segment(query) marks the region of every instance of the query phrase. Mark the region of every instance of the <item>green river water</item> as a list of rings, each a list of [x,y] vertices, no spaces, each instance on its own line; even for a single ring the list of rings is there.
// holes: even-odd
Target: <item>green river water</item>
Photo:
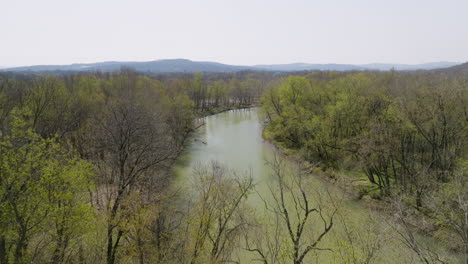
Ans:
[[[230,169],[234,169],[243,172],[250,171],[260,194],[268,192],[267,184],[271,177],[271,169],[267,166],[266,161],[271,159],[275,152],[275,147],[262,138],[262,128],[260,108],[233,110],[210,116],[204,118],[205,125],[201,126],[191,137],[186,150],[175,168],[178,179],[177,184],[188,185],[194,167],[214,161],[219,162]],[[389,227],[384,225],[385,219],[381,216],[375,216],[371,220],[369,209],[363,204],[353,198],[349,197],[342,200],[343,208],[342,219],[354,229],[353,234],[356,238],[356,246],[366,247],[369,241],[376,238],[381,240],[381,247],[378,251],[378,256],[375,263],[418,263],[416,256],[403,245],[399,237]],[[317,256],[312,253],[305,263],[355,263],[350,261],[345,261],[340,257],[340,251],[337,247],[345,248],[341,252],[350,254],[349,244],[341,245],[344,237],[343,228],[337,219],[333,232],[323,241],[322,246],[332,248],[334,252],[324,251],[317,252]],[[316,177],[312,177],[312,189],[318,189],[329,188],[331,192],[339,195],[340,190]],[[247,253],[241,253],[241,263],[260,263],[251,261],[253,257]],[[249,197],[249,203],[254,207],[262,208],[261,200],[255,197]],[[382,225],[375,228],[376,233],[371,235],[369,231],[372,221]],[[435,242],[431,242],[436,247]]]
[[[179,176],[184,178],[189,176],[193,168],[200,164],[205,164],[212,161],[217,161],[229,168],[243,171],[251,171],[255,182],[259,183],[269,178],[270,170],[264,163],[273,156],[273,146],[261,138],[262,126],[259,120],[259,108],[250,108],[246,109],[233,110],[210,116],[204,118],[205,125],[199,127],[190,140],[190,143],[180,161],[176,169]]]

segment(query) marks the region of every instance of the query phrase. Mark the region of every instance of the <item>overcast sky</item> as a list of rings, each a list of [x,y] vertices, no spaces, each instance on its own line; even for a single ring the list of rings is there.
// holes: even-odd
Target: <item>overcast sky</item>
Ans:
[[[412,64],[439,61],[468,62],[468,0],[280,0],[169,0],[165,1],[149,0],[0,0],[0,66],[12,66],[46,64],[65,64],[116,60],[121,61],[142,61],[173,58],[182,58],[242,65],[300,62],[315,63],[340,63],[361,64],[375,62],[408,63]]]

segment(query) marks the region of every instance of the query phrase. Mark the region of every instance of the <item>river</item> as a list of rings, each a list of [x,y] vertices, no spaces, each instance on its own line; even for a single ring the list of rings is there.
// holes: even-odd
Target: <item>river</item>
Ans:
[[[262,138],[262,126],[259,117],[259,108],[249,108],[245,109],[233,110],[210,116],[204,118],[205,125],[201,126],[192,136],[189,144],[176,169],[178,176],[184,179],[190,175],[194,167],[213,161],[219,162],[230,169],[234,169],[251,174],[255,182],[261,184],[261,182],[268,178],[270,171],[265,162],[273,156],[273,146]]]
[[[205,125],[201,126],[191,137],[188,146],[175,168],[179,184],[186,185],[190,182],[190,177],[195,167],[215,160],[230,169],[248,173],[253,177],[260,194],[268,191],[267,184],[271,177],[271,169],[265,162],[272,159],[276,148],[262,138],[262,128],[260,108],[250,108],[229,111],[210,116],[204,118]],[[402,244],[400,238],[387,226],[379,224],[385,223],[385,217],[371,213],[367,206],[351,197],[342,196],[343,214],[341,219],[354,228],[353,235],[356,239],[355,246],[370,247],[370,239],[379,240],[381,244],[377,250],[377,263],[417,263],[415,255]],[[313,259],[315,263],[343,263],[342,254],[367,255],[364,251],[350,252],[349,245],[341,246],[342,250],[334,250],[334,252],[320,252],[319,256],[312,257],[309,261]],[[343,229],[337,219],[333,233],[322,243],[332,248],[336,248],[338,242],[343,240]],[[339,189],[316,177],[313,180],[314,189],[332,189],[332,193],[340,193]],[[262,206],[258,199],[249,198],[252,205],[257,207]],[[250,263],[248,256],[242,256],[242,263]],[[371,227],[376,221],[380,226]]]

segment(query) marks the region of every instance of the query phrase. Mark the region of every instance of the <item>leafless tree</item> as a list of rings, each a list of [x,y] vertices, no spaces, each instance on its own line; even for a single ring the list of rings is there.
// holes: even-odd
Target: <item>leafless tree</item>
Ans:
[[[288,254],[293,264],[299,264],[304,263],[306,257],[311,251],[332,250],[327,248],[319,247],[320,242],[330,231],[334,224],[334,218],[337,211],[336,207],[332,208],[329,212],[324,208],[324,204],[319,194],[314,205],[312,196],[305,186],[306,174],[300,171],[294,174],[288,172],[286,165],[279,155],[275,155],[273,159],[269,164],[273,172],[274,182],[274,186],[270,186],[271,201],[267,198],[262,198],[267,210],[279,219],[279,224],[285,228],[289,243],[291,243],[292,248]],[[272,243],[268,242],[268,244],[263,248],[257,245],[251,247],[249,246],[247,250],[255,252],[260,256],[260,260],[264,263],[276,263],[277,255],[275,248],[278,243],[279,236],[275,236]]]
[[[199,261],[215,263],[230,261],[231,255],[242,233],[246,233],[249,223],[246,215],[248,209],[245,203],[247,198],[253,187],[253,179],[249,176],[244,177],[235,172],[229,172],[225,167],[214,161],[209,167],[203,166],[196,169],[194,175],[194,184],[196,196],[192,212],[191,210],[190,230],[194,233],[191,245],[191,252],[190,263],[203,263]]]
[[[378,263],[377,260],[378,255],[384,246],[385,234],[385,229],[379,224],[379,220],[376,216],[370,215],[363,221],[359,221],[359,225],[353,225],[349,220],[349,216],[343,208],[341,208],[337,214],[337,223],[342,228],[337,236],[337,243],[339,246],[337,250],[339,256],[344,263],[365,264]]]
[[[96,163],[99,170],[98,188],[96,202],[106,209],[108,219],[107,224],[107,264],[115,263],[118,250],[126,231],[122,226],[126,220],[125,215],[124,201],[132,192],[145,187],[143,180],[150,180],[159,175],[156,171],[170,167],[182,151],[183,138],[176,138],[169,128],[165,118],[165,112],[157,102],[157,96],[147,98],[149,94],[145,94],[146,98],[138,98],[135,94],[136,85],[130,76],[120,76],[115,89],[120,89],[118,97],[109,102],[105,112],[100,116],[96,118],[94,129],[94,148],[98,157]],[[159,184],[165,184],[166,180],[158,177]]]
[[[463,253],[465,256],[465,263],[468,264],[468,179],[468,171],[466,170],[467,164],[464,168],[460,168],[453,176],[450,182],[441,185],[439,190],[430,194],[426,194],[426,202],[428,207],[434,214],[436,219],[438,219],[443,227],[448,227],[449,232],[453,232],[455,238],[460,242]]]
[[[448,263],[436,252],[430,247],[417,238],[417,233],[415,227],[411,223],[410,218],[412,217],[411,212],[411,208],[407,207],[401,197],[397,197],[393,202],[394,208],[394,218],[386,222],[395,230],[395,231],[401,238],[404,245],[415,253],[416,253],[419,259],[423,263],[429,264],[438,263]]]

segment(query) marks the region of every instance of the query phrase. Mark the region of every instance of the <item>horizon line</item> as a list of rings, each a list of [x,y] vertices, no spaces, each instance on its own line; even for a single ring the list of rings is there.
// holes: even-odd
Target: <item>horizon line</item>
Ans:
[[[225,65],[236,66],[252,67],[261,66],[284,65],[302,64],[309,65],[351,65],[355,66],[378,65],[390,65],[413,66],[438,63],[444,63],[461,64],[465,62],[461,61],[451,61],[447,60],[435,61],[431,61],[419,63],[411,63],[389,62],[381,62],[359,63],[343,63],[329,62],[323,63],[303,62],[299,61],[283,63],[268,63],[246,64],[232,64],[218,61],[202,60],[196,60],[184,58],[167,58],[165,59],[143,60],[108,60],[89,62],[78,62],[59,64],[34,64],[11,66],[4,65],[0,65],[0,69],[8,69],[26,67],[49,66],[62,66],[81,65],[85,65],[103,63],[142,63],[164,61],[171,61],[182,60],[199,63],[217,63]]]

